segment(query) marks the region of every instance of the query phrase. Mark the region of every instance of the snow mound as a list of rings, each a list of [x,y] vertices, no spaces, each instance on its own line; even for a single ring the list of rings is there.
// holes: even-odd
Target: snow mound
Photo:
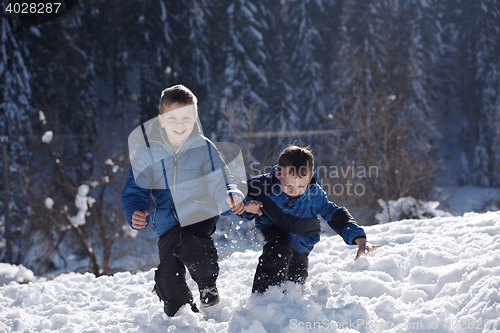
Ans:
[[[406,220],[364,228],[371,243],[384,245],[373,253],[355,262],[356,248],[346,246],[339,236],[324,236],[310,255],[309,276],[304,287],[292,284],[270,288],[264,295],[251,295],[253,276],[260,252],[247,249],[243,252],[235,252],[221,262],[218,283],[221,299],[219,304],[195,314],[186,305],[172,318],[166,317],[157,296],[152,293],[154,270],[133,274],[126,272],[97,278],[91,274],[63,274],[50,281],[41,280],[21,285],[13,283],[0,287],[0,332],[24,331],[29,332],[242,332],[383,332],[462,332],[469,331],[500,332],[500,211],[482,214],[468,213],[461,217],[439,217],[423,220]],[[196,284],[189,278],[188,283],[196,300],[199,296]]]
[[[0,263],[0,286],[8,284],[13,281],[20,283],[21,282],[34,280],[34,273],[30,270],[21,265],[12,265],[4,263]]]
[[[437,201],[431,201],[427,202],[410,197],[402,197],[395,201],[393,200],[386,201],[382,199],[378,199],[378,203],[382,208],[382,212],[376,214],[376,218],[379,224],[387,223],[393,221],[397,221],[405,219],[423,219],[442,216],[453,216],[452,214],[438,209],[437,208],[441,203]]]

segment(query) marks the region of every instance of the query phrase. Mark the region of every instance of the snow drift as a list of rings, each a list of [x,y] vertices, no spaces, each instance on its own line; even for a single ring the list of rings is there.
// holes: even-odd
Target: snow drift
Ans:
[[[300,286],[289,284],[279,288],[274,287],[263,295],[251,295],[252,278],[260,253],[249,249],[235,253],[220,262],[221,272],[218,282],[222,302],[201,314],[195,314],[185,305],[173,319],[166,317],[156,295],[152,294],[154,270],[135,274],[127,272],[97,278],[91,274],[63,274],[50,281],[41,280],[20,285],[11,277],[12,282],[0,287],[0,332],[24,331],[29,332],[260,332],[353,332],[464,332],[475,331],[492,332],[500,330],[500,211],[482,214],[468,213],[461,217],[440,217],[424,220],[407,220],[364,228],[370,241],[384,246],[354,263],[356,248],[346,246],[340,237],[335,235],[324,235],[310,256],[309,277],[302,292]],[[190,278],[188,282],[195,295],[199,295],[195,283]]]

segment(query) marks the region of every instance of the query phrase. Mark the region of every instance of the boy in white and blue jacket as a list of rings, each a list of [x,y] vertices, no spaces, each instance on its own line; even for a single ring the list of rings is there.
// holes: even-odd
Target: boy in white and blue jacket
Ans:
[[[131,227],[137,230],[145,228],[150,222],[159,238],[158,245],[160,263],[155,273],[155,291],[164,304],[164,311],[169,316],[174,316],[182,305],[191,304],[192,311],[198,311],[185,279],[186,267],[199,287],[201,306],[217,305],[219,298],[216,282],[219,271],[217,251],[210,236],[214,233],[220,212],[242,214],[244,207],[242,201],[244,197],[233,182],[234,180],[215,145],[203,135],[198,121],[197,100],[194,94],[187,88],[180,84],[166,89],[162,92],[158,117],[137,128],[129,137],[129,146],[131,158],[130,172],[121,197],[124,213]],[[153,212],[149,213],[150,197],[154,203]]]
[[[308,274],[308,256],[314,246],[320,239],[320,222],[317,215],[321,215],[326,220],[330,227],[340,235],[348,245],[359,245],[356,260],[363,254],[367,254],[381,246],[367,243],[366,235],[363,229],[357,225],[354,219],[345,207],[340,207],[328,200],[327,195],[316,181],[314,166],[314,156],[308,148],[302,148],[295,145],[290,145],[281,153],[278,163],[269,174],[259,175],[248,180],[248,192],[246,200],[245,212],[240,215],[250,220],[255,218],[256,227],[263,234],[265,242],[254,277],[252,292],[263,293],[271,286],[280,285],[287,281],[304,284]]]

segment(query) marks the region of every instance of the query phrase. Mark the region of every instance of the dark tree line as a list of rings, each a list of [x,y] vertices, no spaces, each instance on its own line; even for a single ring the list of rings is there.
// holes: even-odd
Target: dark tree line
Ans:
[[[8,179],[1,178],[1,259],[26,264],[40,274],[63,263],[68,253],[90,258],[89,270],[97,274],[108,274],[112,262],[128,251],[127,231],[118,198],[128,169],[127,137],[132,129],[157,114],[159,95],[163,88],[180,82],[194,91],[199,100],[200,117],[206,135],[216,141],[237,141],[242,146],[247,163],[275,164],[277,151],[296,139],[313,145],[318,164],[376,166],[380,172],[377,178],[350,177],[346,180],[365,185],[366,194],[361,197],[332,197],[365,211],[367,216],[374,216],[377,198],[387,200],[409,195],[425,199],[433,185],[442,156],[435,154],[442,141],[439,120],[461,118],[461,138],[451,138],[460,144],[461,173],[451,181],[482,186],[500,186],[500,4],[493,0],[360,1],[342,0],[238,0],[126,1],[93,0],[80,2],[68,14],[35,28],[14,33],[20,20],[3,12],[0,27],[0,133],[8,154]],[[79,212],[74,201],[80,186],[87,184],[96,203],[88,208],[85,225],[73,225],[68,221]],[[40,139],[50,129],[54,137],[48,144]],[[331,131],[324,135],[303,134],[313,130]],[[49,210],[45,198],[51,198],[54,203]],[[325,179],[332,182],[343,182],[347,179]],[[9,210],[4,206],[8,194]]]

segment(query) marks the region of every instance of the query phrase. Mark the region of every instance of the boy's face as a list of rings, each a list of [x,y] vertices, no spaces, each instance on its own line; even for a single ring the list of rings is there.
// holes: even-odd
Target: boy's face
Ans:
[[[185,139],[189,137],[193,130],[196,119],[195,106],[192,104],[186,105],[175,102],[169,106],[164,108],[165,112],[158,116],[162,128],[164,128],[170,143],[174,148],[178,148]]]
[[[301,178],[296,177],[290,173],[290,167],[284,167],[281,176],[279,172],[275,175],[280,181],[281,190],[291,198],[296,198],[304,194],[307,189],[307,187],[311,180],[313,175],[309,175]]]

